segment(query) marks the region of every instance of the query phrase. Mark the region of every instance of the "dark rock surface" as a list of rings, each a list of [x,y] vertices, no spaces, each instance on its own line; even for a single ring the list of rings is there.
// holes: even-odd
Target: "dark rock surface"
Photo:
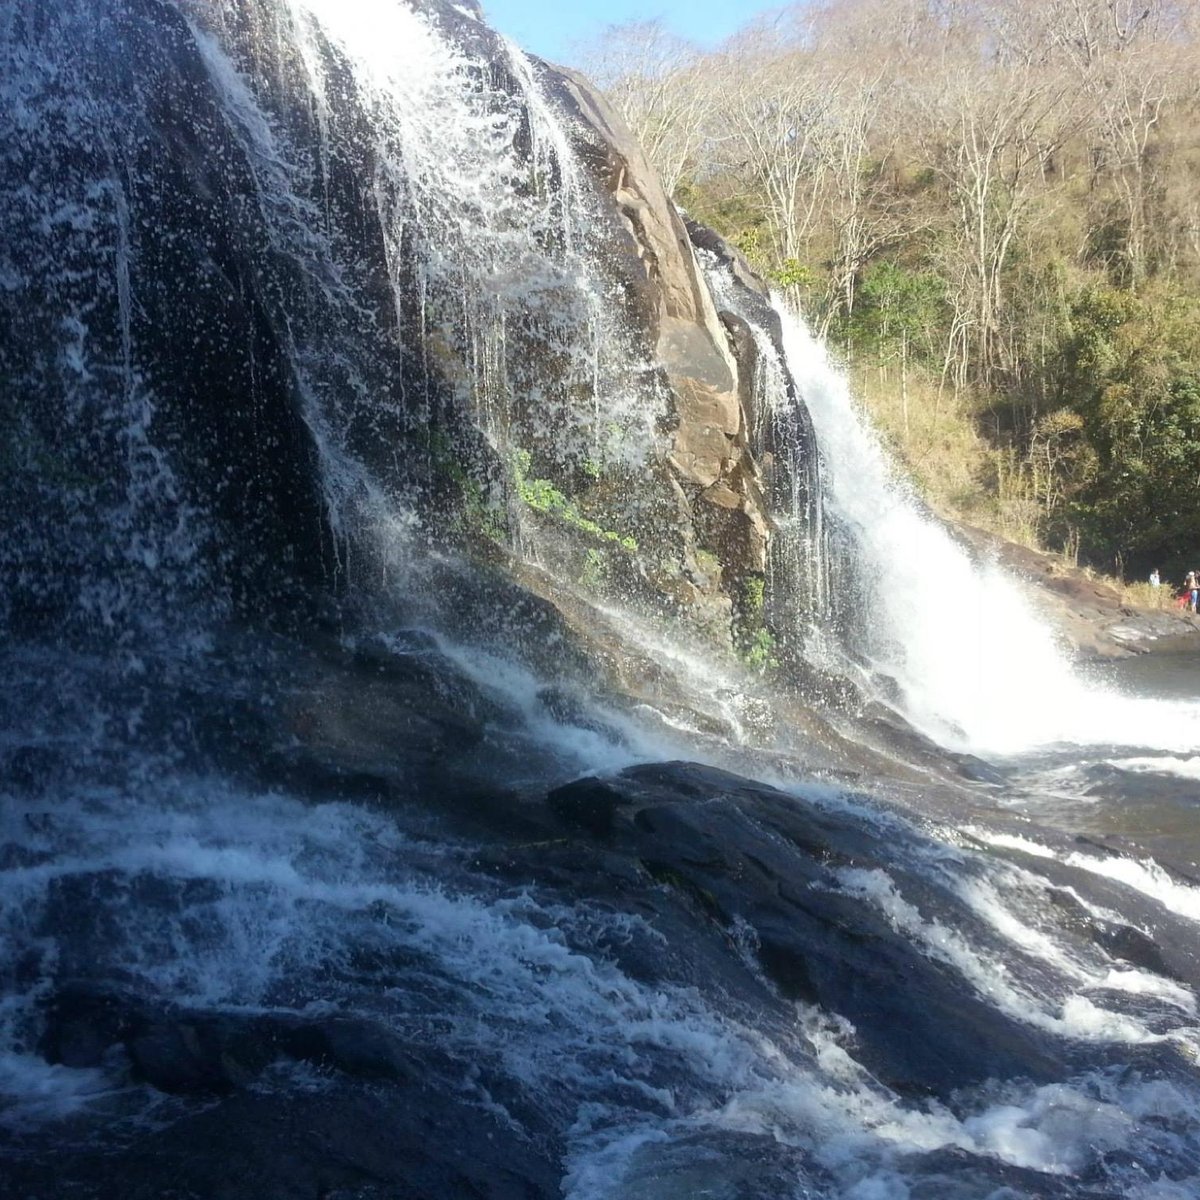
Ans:
[[[692,764],[672,763],[634,767],[613,778],[581,780],[551,792],[547,803],[569,829],[599,841],[696,900],[701,910],[726,928],[742,923],[754,932],[761,966],[784,995],[844,1015],[857,1029],[857,1054],[878,1078],[901,1093],[948,1096],[952,1091],[990,1077],[1019,1075],[1049,1079],[1062,1067],[1061,1051],[1028,1027],[1002,1017],[953,971],[931,960],[894,929],[886,916],[837,880],[837,868],[897,871],[879,836],[852,820],[818,811],[781,792],[715,769]],[[916,877],[904,873],[905,894],[933,892]]]
[[[147,1200],[263,1200],[409,1200],[449,1200],[453,1197],[478,1197],[482,1200],[552,1200],[560,1195],[561,1167],[551,1149],[514,1135],[500,1117],[454,1099],[454,1081],[429,1077],[408,1086],[385,1083],[333,1084],[307,1091],[302,1088],[239,1092],[193,1109],[166,1128],[149,1132],[124,1149],[44,1148],[39,1156],[34,1138],[0,1167],[0,1176],[11,1196]]]
[[[258,615],[307,612],[313,584],[326,577],[329,552],[313,442],[273,299],[289,282],[264,248],[270,243],[258,210],[254,170],[221,113],[187,27],[175,9],[152,0],[133,0],[99,17],[87,6],[67,2],[54,23],[30,28],[30,49],[55,76],[56,111],[34,129],[4,139],[0,163],[0,220],[4,223],[7,270],[21,285],[0,289],[6,439],[10,461],[0,498],[8,534],[0,548],[9,614],[23,631],[78,616],[77,595],[100,577],[125,589],[129,606],[149,575],[173,573]],[[93,78],[114,61],[131,65],[107,79],[106,108],[81,119]],[[98,129],[96,121],[112,122],[121,131]],[[124,531],[136,549],[119,544]]]
[[[548,759],[526,759],[517,718],[447,660],[430,635],[402,632],[329,644],[291,665],[289,705],[245,726],[244,769],[278,781],[291,760],[297,789],[317,803],[355,801],[388,816],[407,837],[439,836],[438,883],[472,895],[538,896],[547,907],[629,915],[638,924],[588,943],[564,929],[564,949],[612,964],[627,979],[654,989],[688,988],[721,1011],[754,1013],[754,1027],[803,1059],[810,1051],[793,1043],[798,1001],[845,1020],[844,1046],[880,1085],[915,1105],[933,1098],[954,1110],[960,1096],[994,1078],[1035,1086],[1103,1063],[1104,1054],[1005,1016],[950,965],[924,949],[873,901],[892,883],[926,920],[964,931],[986,953],[990,932],[923,864],[931,845],[917,827],[879,807],[830,806],[734,774],[688,761],[656,763],[567,782]],[[127,1119],[97,1147],[90,1131],[103,1112],[6,1143],[0,1173],[7,1195],[225,1198],[279,1196],[540,1198],[560,1195],[569,1130],[578,1101],[567,1084],[535,1090],[491,1056],[444,1048],[438,1031],[453,1025],[463,995],[439,977],[436,961],[363,949],[335,977],[342,992],[313,1011],[260,1007],[257,1011],[175,1004],[97,966],[97,950],[120,936],[108,919],[118,902],[173,915],[221,901],[218,882],[108,873],[64,878],[40,918],[58,937],[57,986],[43,998],[37,1054],[49,1064],[108,1073],[122,1083],[109,1103]],[[1138,927],[1097,919],[1080,895],[1117,910],[1119,885],[1060,866],[1063,929],[1134,966],[1192,983],[1199,975],[1182,939],[1150,937]],[[833,1187],[807,1154],[756,1135],[714,1131],[702,1141],[749,1200],[775,1196],[782,1180]],[[694,1181],[696,1134],[640,1152],[630,1167],[630,1184]],[[932,1179],[978,1176],[979,1186],[1031,1188],[1040,1175],[942,1153],[920,1168]],[[692,1064],[668,1045],[648,1058],[646,1086],[689,1095]],[[595,715],[569,688],[542,697],[547,709],[582,725]],[[411,1022],[379,1009],[389,989],[420,999],[432,1022]],[[226,745],[224,768],[233,772],[236,746]],[[132,1118],[142,1107],[156,1116],[147,1126]],[[1079,1195],[1066,1185],[1035,1194]],[[522,789],[501,784],[525,771]]]

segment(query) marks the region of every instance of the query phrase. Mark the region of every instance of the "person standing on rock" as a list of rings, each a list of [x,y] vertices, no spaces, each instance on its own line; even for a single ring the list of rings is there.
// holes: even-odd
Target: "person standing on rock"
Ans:
[[[1198,608],[1198,602],[1200,602],[1200,585],[1198,585],[1197,574],[1194,570],[1188,572],[1185,581],[1185,589],[1188,595],[1188,608],[1191,612],[1196,613]]]

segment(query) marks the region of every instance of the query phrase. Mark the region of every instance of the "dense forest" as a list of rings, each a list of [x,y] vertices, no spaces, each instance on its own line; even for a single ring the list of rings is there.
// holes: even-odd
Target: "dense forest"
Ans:
[[[585,69],[599,81],[644,144],[680,206],[729,237],[792,299],[843,355],[879,424],[934,505],[949,514],[1108,571],[1138,576],[1154,565],[1174,580],[1200,559],[1200,5],[1188,0],[834,0],[784,9],[711,51],[689,45],[654,22],[613,27],[583,53]]]

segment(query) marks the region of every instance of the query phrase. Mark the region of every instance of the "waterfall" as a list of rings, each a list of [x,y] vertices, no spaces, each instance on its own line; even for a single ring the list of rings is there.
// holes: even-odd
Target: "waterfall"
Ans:
[[[255,171],[275,254],[302,264],[307,300],[285,299],[282,313],[310,427],[321,451],[326,504],[343,557],[357,534],[385,587],[394,590],[422,570],[416,542],[444,542],[447,510],[462,509],[461,523],[485,538],[510,538],[521,556],[537,560],[541,552],[529,508],[518,499],[527,481],[620,477],[661,456],[665,391],[627,297],[606,263],[596,185],[582,174],[564,122],[544,94],[534,63],[463,13],[454,39],[428,15],[403,4],[290,0],[273,17],[281,41],[271,53],[300,62],[298,96],[267,85],[284,68],[271,62],[262,39],[237,37],[234,5],[185,5],[214,87]],[[359,155],[370,177],[369,218],[387,264],[386,299],[374,313],[363,304],[384,282],[363,274],[355,246],[345,244],[328,211],[346,155]],[[295,109],[315,111],[320,137],[295,127]],[[449,479],[462,495],[445,496]]]
[[[1200,704],[1130,699],[1097,686],[1075,671],[1018,583],[993,563],[975,561],[941,523],[922,508],[909,483],[901,478],[854,400],[846,377],[802,322],[778,302],[788,366],[815,424],[821,449],[828,509],[848,536],[846,559],[833,577],[840,607],[848,614],[844,634],[855,655],[898,685],[902,710],[915,725],[946,745],[979,751],[1007,753],[1054,743],[1100,743],[1188,750],[1200,743]]]
[[[822,499],[820,454],[811,434],[811,426],[778,342],[763,322],[778,318],[762,298],[735,279],[732,269],[711,252],[702,249],[698,253],[717,308],[743,320],[753,340],[754,350],[747,400],[750,444],[763,469],[774,527],[767,565],[767,591],[772,625],[800,652],[811,651],[832,616],[829,600],[830,565]]]
[[[555,463],[597,460],[643,461],[655,438],[656,399],[637,384],[637,347],[621,327],[619,301],[598,269],[593,240],[594,212],[567,139],[538,89],[534,70],[516,46],[504,44],[499,61],[509,69],[468,56],[424,15],[402,4],[381,5],[365,0],[290,0],[274,18],[296,47],[308,103],[319,116],[322,163],[306,163],[304,146],[290,144],[282,107],[298,99],[263,92],[270,65],[256,60],[261,44],[228,38],[237,5],[186,5],[215,87],[257,173],[276,252],[304,262],[306,281],[327,280],[307,313],[288,312],[289,327],[302,326],[291,345],[308,396],[308,419],[324,452],[327,501],[336,523],[372,527],[377,545],[395,534],[404,472],[377,460],[379,443],[427,440],[431,472],[445,469],[447,456],[471,457],[454,428],[465,419],[478,428],[504,471],[516,447]],[[356,276],[355,249],[337,243],[321,213],[334,153],[345,155],[351,150],[368,156],[374,186],[369,202],[388,267],[390,320],[363,312],[364,279]],[[417,384],[397,389],[388,369],[396,350],[420,359]],[[428,381],[440,378],[449,395],[435,400]],[[367,144],[348,124],[364,121]]]
[[[1161,864],[995,820],[994,794],[933,770],[892,785],[843,712],[835,724],[732,653],[730,627],[787,643],[779,671],[828,653],[890,678],[905,714],[946,743],[1004,749],[1077,732],[1061,710],[1084,693],[1010,583],[969,561],[893,477],[829,363],[801,326],[713,259],[706,294],[678,220],[582,92],[487,29],[470,0],[11,0],[0,17],[0,517],[0,1195],[497,1197],[666,1200],[670,1197],[1124,1196],[1155,1200],[1195,1194],[1200,1162],[1194,943],[1198,889]],[[1005,702],[972,707],[970,654],[983,674],[1004,669]],[[973,626],[940,597],[960,591],[997,609]],[[1021,644],[970,649],[986,629]],[[1106,731],[1135,711],[1113,697]]]

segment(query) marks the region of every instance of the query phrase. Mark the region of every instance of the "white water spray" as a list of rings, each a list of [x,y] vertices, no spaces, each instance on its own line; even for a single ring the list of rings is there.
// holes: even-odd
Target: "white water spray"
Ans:
[[[769,456],[777,460],[769,474],[768,491],[773,506],[775,529],[768,565],[770,593],[790,604],[790,634],[801,644],[811,642],[812,627],[829,616],[829,565],[826,553],[823,506],[821,501],[820,466],[812,452],[811,438],[800,402],[774,338],[747,310],[732,272],[714,254],[701,250],[698,255],[718,308],[735,313],[745,321],[757,350],[751,381],[751,445],[763,461]]]
[[[1015,581],[993,564],[975,562],[940,523],[920,509],[910,486],[899,479],[876,435],[862,418],[845,377],[807,328],[778,302],[789,366],[814,421],[822,451],[827,506],[851,537],[866,586],[851,627],[856,648],[877,671],[897,681],[902,709],[913,723],[946,745],[1005,754],[1058,742],[1152,746],[1184,752],[1200,744],[1200,704],[1133,699],[1091,685],[1075,673]]]

